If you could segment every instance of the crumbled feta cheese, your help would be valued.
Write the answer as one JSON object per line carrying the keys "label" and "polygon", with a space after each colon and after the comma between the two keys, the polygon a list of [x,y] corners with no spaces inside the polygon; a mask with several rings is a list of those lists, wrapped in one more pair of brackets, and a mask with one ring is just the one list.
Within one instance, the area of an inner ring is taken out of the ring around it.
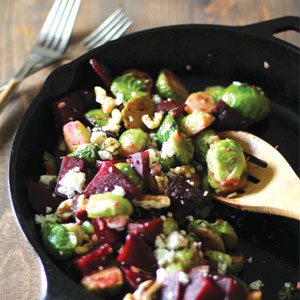
{"label": "crumbled feta cheese", "polygon": [[37,214],[35,216],[35,220],[36,224],[44,225],[42,224],[46,221],[51,221],[56,222],[57,220],[57,216],[54,214],[47,214],[44,216],[40,214],[41,215]]}
{"label": "crumbled feta cheese", "polygon": [[175,250],[181,248],[187,247],[188,243],[188,240],[182,235],[177,231],[173,231],[167,238],[166,243],[167,248],[171,250]]}
{"label": "crumbled feta cheese", "polygon": [[106,133],[101,131],[92,131],[92,133],[90,139],[91,143],[98,144],[100,147],[104,141],[107,137]]}
{"label": "crumbled feta cheese", "polygon": [[174,144],[172,140],[170,139],[167,141],[163,142],[161,150],[161,156],[162,158],[173,157],[175,154]]}
{"label": "crumbled feta cheese", "polygon": [[49,214],[52,212],[52,208],[48,206],[46,206],[46,213]]}
{"label": "crumbled feta cheese", "polygon": [[186,235],[186,231],[184,230],[180,230],[180,232],[182,235]]}
{"label": "crumbled feta cheese", "polygon": [[116,230],[120,231],[124,230],[124,228],[128,222],[129,218],[129,215],[125,214],[121,214],[111,218],[106,218],[105,220],[107,224],[108,227],[112,229],[116,229]]}
{"label": "crumbled feta cheese", "polygon": [[46,187],[49,188],[55,184],[57,177],[58,176],[52,175],[41,175],[39,180],[39,184],[40,183]]}
{"label": "crumbled feta cheese", "polygon": [[186,215],[186,219],[190,222],[191,222],[195,219],[194,218],[192,215],[188,215],[187,217]]}
{"label": "crumbled feta cheese", "polygon": [[173,217],[173,214],[170,212],[168,212],[167,215],[169,217]]}
{"label": "crumbled feta cheese", "polygon": [[158,248],[165,248],[165,243],[162,238],[162,237],[158,235],[157,237],[156,235],[155,243],[155,247]]}
{"label": "crumbled feta cheese", "polygon": [[111,125],[118,125],[120,124],[122,119],[122,115],[119,109],[113,109],[111,113],[111,117],[108,121],[108,124]]}
{"label": "crumbled feta cheese", "polygon": [[218,263],[218,265],[217,270],[218,274],[223,275],[225,275],[227,270],[227,264],[225,263]]}
{"label": "crumbled feta cheese", "polygon": [[112,160],[113,158],[113,157],[112,153],[109,152],[105,150],[101,150],[97,152],[99,153],[98,154],[102,161],[103,160]]}
{"label": "crumbled feta cheese", "polygon": [[160,217],[164,222],[166,219],[167,218],[163,215],[161,215]]}
{"label": "crumbled feta cheese", "polygon": [[120,125],[108,124],[106,125],[101,127],[103,131],[109,131],[114,133],[118,133],[121,127]]}
{"label": "crumbled feta cheese", "polygon": [[249,288],[252,290],[260,290],[260,288],[264,286],[263,282],[262,281],[258,279],[259,280],[254,281],[249,284]]}
{"label": "crumbled feta cheese", "polygon": [[159,283],[163,283],[165,280],[168,274],[167,270],[163,268],[159,268],[158,270],[157,268],[156,275],[156,279]]}
{"label": "crumbled feta cheese", "polygon": [[189,280],[189,278],[187,274],[185,272],[181,271],[180,270],[178,277],[179,275],[179,281],[184,285],[188,284]]}
{"label": "crumbled feta cheese", "polygon": [[124,189],[120,186],[115,185],[113,190],[110,192],[116,195],[123,196],[121,197],[125,196],[126,193]]}
{"label": "crumbled feta cheese", "polygon": [[204,191],[203,196],[207,196],[208,195],[208,191]]}
{"label": "crumbled feta cheese", "polygon": [[116,96],[115,101],[116,105],[118,106],[122,104],[123,102],[123,98],[124,98],[122,93],[118,93]]}
{"label": "crumbled feta cheese", "polygon": [[241,86],[242,83],[238,81],[233,81],[232,84],[237,86]]}
{"label": "crumbled feta cheese", "polygon": [[266,61],[264,61],[264,67],[265,69],[269,69],[270,68],[270,64]]}
{"label": "crumbled feta cheese", "polygon": [[131,116],[128,117],[129,122],[133,122],[133,117]]}
{"label": "crumbled feta cheese", "polygon": [[156,150],[152,149],[148,149],[149,157],[149,164],[151,165],[156,163],[159,162],[158,152]]}
{"label": "crumbled feta cheese", "polygon": [[247,257],[247,261],[249,264],[253,262],[253,257],[249,257],[248,259]]}
{"label": "crumbled feta cheese", "polygon": [[152,98],[152,99],[156,105],[157,104],[160,103],[162,99],[161,98],[158,94],[154,94]]}
{"label": "crumbled feta cheese", "polygon": [[60,186],[59,185],[58,192],[60,193],[68,196],[69,198],[74,196],[76,191],[77,192],[81,193],[83,189],[85,183],[86,177],[85,173],[81,172],[80,171],[78,167],[77,167],[68,171],[59,182]]}
{"label": "crumbled feta cheese", "polygon": [[191,65],[187,64],[186,66],[186,70],[191,70]]}

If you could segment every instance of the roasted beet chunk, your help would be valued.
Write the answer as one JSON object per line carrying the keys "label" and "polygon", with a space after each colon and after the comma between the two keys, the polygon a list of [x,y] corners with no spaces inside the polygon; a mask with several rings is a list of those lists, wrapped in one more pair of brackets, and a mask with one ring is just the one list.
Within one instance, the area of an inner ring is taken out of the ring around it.
{"label": "roasted beet chunk", "polygon": [[107,243],[112,245],[114,244],[121,239],[122,235],[122,233],[114,229],[109,228],[104,220],[103,220],[99,218],[94,218],[96,219],[92,219],[92,223],[94,227],[95,231],[98,241],[99,244],[103,244]]}
{"label": "roasted beet chunk", "polygon": [[145,271],[154,272],[156,268],[157,264],[152,251],[150,247],[144,242],[142,238],[137,235],[130,234],[126,237],[126,241],[120,253],[117,258],[119,262],[139,268]]}
{"label": "roasted beet chunk", "polygon": [[151,273],[143,271],[134,267],[125,266],[121,266],[121,269],[124,275],[126,281],[130,288],[131,288],[135,291],[142,282],[149,280],[153,280],[153,276]]}
{"label": "roasted beet chunk", "polygon": [[183,285],[179,279],[179,273],[177,272],[173,272],[175,273],[171,273],[164,279],[163,286],[161,294],[161,299],[164,300],[172,299],[173,300],[178,300],[182,299],[183,287]]}
{"label": "roasted beet chunk", "polygon": [[58,130],[59,130],[66,124],[71,121],[80,120],[83,115],[85,111],[85,106],[80,94],[79,93],[73,93],[60,99],[52,104],[52,109],[54,116],[55,121],[54,124],[56,125]]}
{"label": "roasted beet chunk", "polygon": [[110,89],[112,81],[112,78],[109,70],[105,65],[101,63],[96,59],[92,58],[94,59],[90,59],[89,62],[95,72],[99,77],[101,81],[105,86],[106,88]]}
{"label": "roasted beet chunk", "polygon": [[105,262],[107,258],[113,251],[112,247],[108,244],[105,244],[100,247],[78,258],[73,261],[77,268],[81,271],[82,275],[89,275],[92,271],[97,270],[100,266],[104,265]]}
{"label": "roasted beet chunk", "polygon": [[53,195],[53,193],[39,184],[33,181],[29,181],[28,192],[28,199],[33,208],[36,213],[41,214],[46,214],[46,208],[48,207],[52,208],[52,211],[55,211],[63,199],[61,197]]}
{"label": "roasted beet chunk", "polygon": [[185,109],[185,104],[178,102],[174,100],[163,100],[165,101],[161,101],[158,105],[157,103],[156,110],[159,111],[163,111],[164,113],[168,113],[172,114],[175,118],[184,113]]}
{"label": "roasted beet chunk", "polygon": [[154,242],[157,235],[161,233],[163,224],[163,222],[161,218],[154,218],[156,219],[147,220],[132,222],[128,223],[127,228],[129,234],[137,234],[141,236],[146,242],[150,244]]}
{"label": "roasted beet chunk", "polygon": [[101,168],[86,188],[84,192],[85,195],[90,195],[100,193],[113,191],[116,186],[120,186],[125,190],[126,194],[126,198],[132,199],[132,198],[136,197],[141,193],[140,189],[136,186],[125,176],[110,162],[105,163],[107,164],[103,164]]}
{"label": "roasted beet chunk", "polygon": [[84,173],[86,169],[86,164],[84,159],[78,158],[72,158],[65,156],[62,160],[60,170],[55,189],[55,194],[67,198],[65,197],[71,196],[64,193],[62,193],[60,188],[61,186],[60,182],[66,174],[70,171],[75,170],[79,172],[83,172]]}
{"label": "roasted beet chunk", "polygon": [[247,298],[247,294],[245,290],[242,286],[240,286],[242,285],[232,278],[224,276],[219,275],[213,277],[215,283],[226,295],[224,299],[225,300],[244,300]]}
{"label": "roasted beet chunk", "polygon": [[138,152],[131,155],[130,156],[130,162],[131,166],[135,169],[142,178],[145,178],[149,173],[149,153],[148,151],[144,151],[142,152]]}
{"label": "roasted beet chunk", "polygon": [[222,130],[243,130],[247,129],[247,124],[245,118],[236,110],[227,105],[223,100],[220,100],[216,105],[213,114],[215,118],[215,120],[213,124],[214,129],[219,131]]}
{"label": "roasted beet chunk", "polygon": [[224,294],[222,290],[217,286],[215,285],[211,279],[203,277],[199,277],[195,279],[186,287],[186,289],[184,295],[183,300],[223,300],[224,298]]}

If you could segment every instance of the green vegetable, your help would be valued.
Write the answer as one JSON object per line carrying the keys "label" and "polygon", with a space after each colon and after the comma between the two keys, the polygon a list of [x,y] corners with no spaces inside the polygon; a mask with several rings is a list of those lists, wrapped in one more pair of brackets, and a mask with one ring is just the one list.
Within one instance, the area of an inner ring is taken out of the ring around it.
{"label": "green vegetable", "polygon": [[237,235],[233,227],[226,221],[219,219],[213,224],[211,224],[211,227],[215,229],[215,230],[222,238],[226,246],[226,247],[231,249],[235,247],[237,245],[238,239]]}
{"label": "green vegetable", "polygon": [[215,118],[210,114],[203,112],[199,111],[195,111],[182,118],[179,124],[179,126],[180,130],[188,136],[193,136],[197,134],[204,129],[211,125]]}
{"label": "green vegetable", "polygon": [[187,249],[177,250],[174,253],[173,262],[168,265],[167,264],[166,270],[171,271],[181,271],[189,269],[199,264],[198,256],[196,255],[194,249],[190,248]]}
{"label": "green vegetable", "polygon": [[173,232],[179,230],[179,228],[178,224],[174,218],[170,217],[166,217],[166,218],[163,224],[163,233],[166,237],[167,236]]}
{"label": "green vegetable", "polygon": [[78,243],[77,237],[75,233],[69,230],[64,226],[55,222],[46,220],[43,224],[42,229],[42,236],[43,242],[47,250],[55,257],[60,260],[63,260],[72,256],[74,250]]}
{"label": "green vegetable", "polygon": [[81,158],[85,159],[90,166],[94,166],[96,163],[97,158],[99,158],[98,152],[100,149],[98,145],[94,144],[84,144],[77,146],[73,152],[69,154],[68,153],[68,157],[72,157]]}
{"label": "green vegetable", "polygon": [[44,165],[46,169],[47,173],[47,175],[57,175],[57,167],[56,162],[54,156],[50,153],[46,151],[45,151],[43,155]]}
{"label": "green vegetable", "polygon": [[147,147],[149,141],[149,137],[147,133],[145,133],[142,129],[136,128],[138,129],[129,129],[123,132],[119,138],[120,148],[120,152],[123,156],[127,156],[143,150]]}
{"label": "green vegetable", "polygon": [[181,82],[179,80],[171,71],[165,69],[160,72],[156,82],[156,87],[160,96],[164,98],[170,98],[177,101],[182,102],[184,102],[188,96],[188,92]]}
{"label": "green vegetable", "polygon": [[211,145],[207,153],[206,159],[208,170],[208,178],[210,186],[218,193],[222,193],[223,194],[238,190],[244,187],[246,180],[246,175],[247,169],[246,160],[243,151],[242,147],[237,142],[230,139],[223,140],[217,141]]}
{"label": "green vegetable", "polygon": [[117,163],[116,162],[115,167],[118,168],[122,173],[122,174],[129,178],[132,183],[134,183],[134,185],[143,186],[143,181],[142,179],[135,170],[131,167],[129,163],[121,162]]}
{"label": "green vegetable", "polygon": [[142,96],[147,95],[147,86],[145,82],[135,77],[132,73],[129,73],[115,78],[113,82],[112,81],[111,90],[112,92],[117,98],[120,94],[123,98],[123,101],[126,102],[130,99],[137,96]]}
{"label": "green vegetable", "polygon": [[220,99],[223,92],[225,88],[222,86],[210,86],[205,88],[205,92],[208,93],[211,98],[216,102]]}
{"label": "green vegetable", "polygon": [[177,124],[174,118],[171,114],[167,114],[156,133],[157,142],[160,144],[161,144],[169,139],[172,134],[179,131]]}
{"label": "green vegetable", "polygon": [[93,218],[98,218],[96,217],[105,218],[109,218],[114,217],[118,215],[132,215],[133,209],[131,202],[125,198],[121,196],[108,192],[107,193],[90,195],[88,202],[86,206],[86,210],[88,214],[88,217]]}
{"label": "green vegetable", "polygon": [[240,112],[247,120],[249,124],[259,121],[265,118],[269,114],[270,110],[270,106],[269,99],[267,98],[262,90],[254,86],[249,85],[245,83],[236,82],[228,86],[223,92],[221,96],[222,100],[226,102],[230,106]]}
{"label": "green vegetable", "polygon": [[278,298],[281,300],[286,300],[290,298],[296,293],[296,289],[291,282],[285,282],[283,286],[281,288],[278,293]]}
{"label": "green vegetable", "polygon": [[127,74],[131,74],[136,78],[143,81],[145,83],[147,90],[148,94],[150,94],[153,86],[153,80],[151,76],[147,73],[139,70],[133,69],[129,69],[124,72],[123,75]]}
{"label": "green vegetable", "polygon": [[95,109],[88,111],[84,116],[93,126],[97,126],[101,127],[107,125],[109,117],[110,116],[106,113],[105,113],[100,109]]}
{"label": "green vegetable", "polygon": [[159,162],[161,165],[162,169],[164,172],[168,172],[170,169],[171,168],[175,167],[176,163],[176,160],[174,156],[170,157],[163,157],[165,158],[160,157]]}
{"label": "green vegetable", "polygon": [[86,220],[87,221],[84,221],[81,225],[81,226],[84,231],[84,233],[89,234],[90,234],[94,233],[94,228],[91,222]]}
{"label": "green vegetable", "polygon": [[220,139],[212,129],[206,129],[202,131],[196,136],[194,144],[195,148],[195,153],[196,157],[199,162],[204,163],[206,162],[206,156],[207,152],[210,147],[210,145],[214,143],[216,141],[220,140]]}

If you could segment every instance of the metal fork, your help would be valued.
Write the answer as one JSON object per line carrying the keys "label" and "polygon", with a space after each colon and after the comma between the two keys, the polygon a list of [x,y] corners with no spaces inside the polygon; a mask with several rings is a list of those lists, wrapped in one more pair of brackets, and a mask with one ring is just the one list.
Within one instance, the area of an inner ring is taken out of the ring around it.
{"label": "metal fork", "polygon": [[[133,22],[124,14],[121,9],[117,9],[94,30],[84,38],[76,44],[68,48],[65,54],[59,59],[69,59],[71,60],[76,58],[85,52],[102,45],[107,42],[118,38],[123,35]],[[50,63],[40,64],[33,67],[30,72],[27,76],[32,74],[43,68]],[[7,81],[0,84],[0,92],[4,89],[8,83]]]}
{"label": "metal fork", "polygon": [[51,9],[41,30],[38,38],[30,53],[28,60],[9,82],[6,88],[0,95],[0,115],[3,110],[11,98],[20,82],[29,74],[33,67],[39,64],[44,64],[57,59],[63,54],[70,38],[80,5],[81,0],[55,0],[55,1]]}

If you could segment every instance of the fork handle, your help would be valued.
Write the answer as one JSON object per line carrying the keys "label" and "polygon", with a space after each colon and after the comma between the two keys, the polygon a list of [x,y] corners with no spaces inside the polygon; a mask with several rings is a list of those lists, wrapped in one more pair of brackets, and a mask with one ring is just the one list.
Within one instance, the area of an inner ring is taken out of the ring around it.
{"label": "fork handle", "polygon": [[2,92],[0,95],[0,115],[4,109],[9,101],[9,100],[12,96],[14,93],[20,82],[20,81],[14,78],[12,78],[9,82],[6,87]]}

